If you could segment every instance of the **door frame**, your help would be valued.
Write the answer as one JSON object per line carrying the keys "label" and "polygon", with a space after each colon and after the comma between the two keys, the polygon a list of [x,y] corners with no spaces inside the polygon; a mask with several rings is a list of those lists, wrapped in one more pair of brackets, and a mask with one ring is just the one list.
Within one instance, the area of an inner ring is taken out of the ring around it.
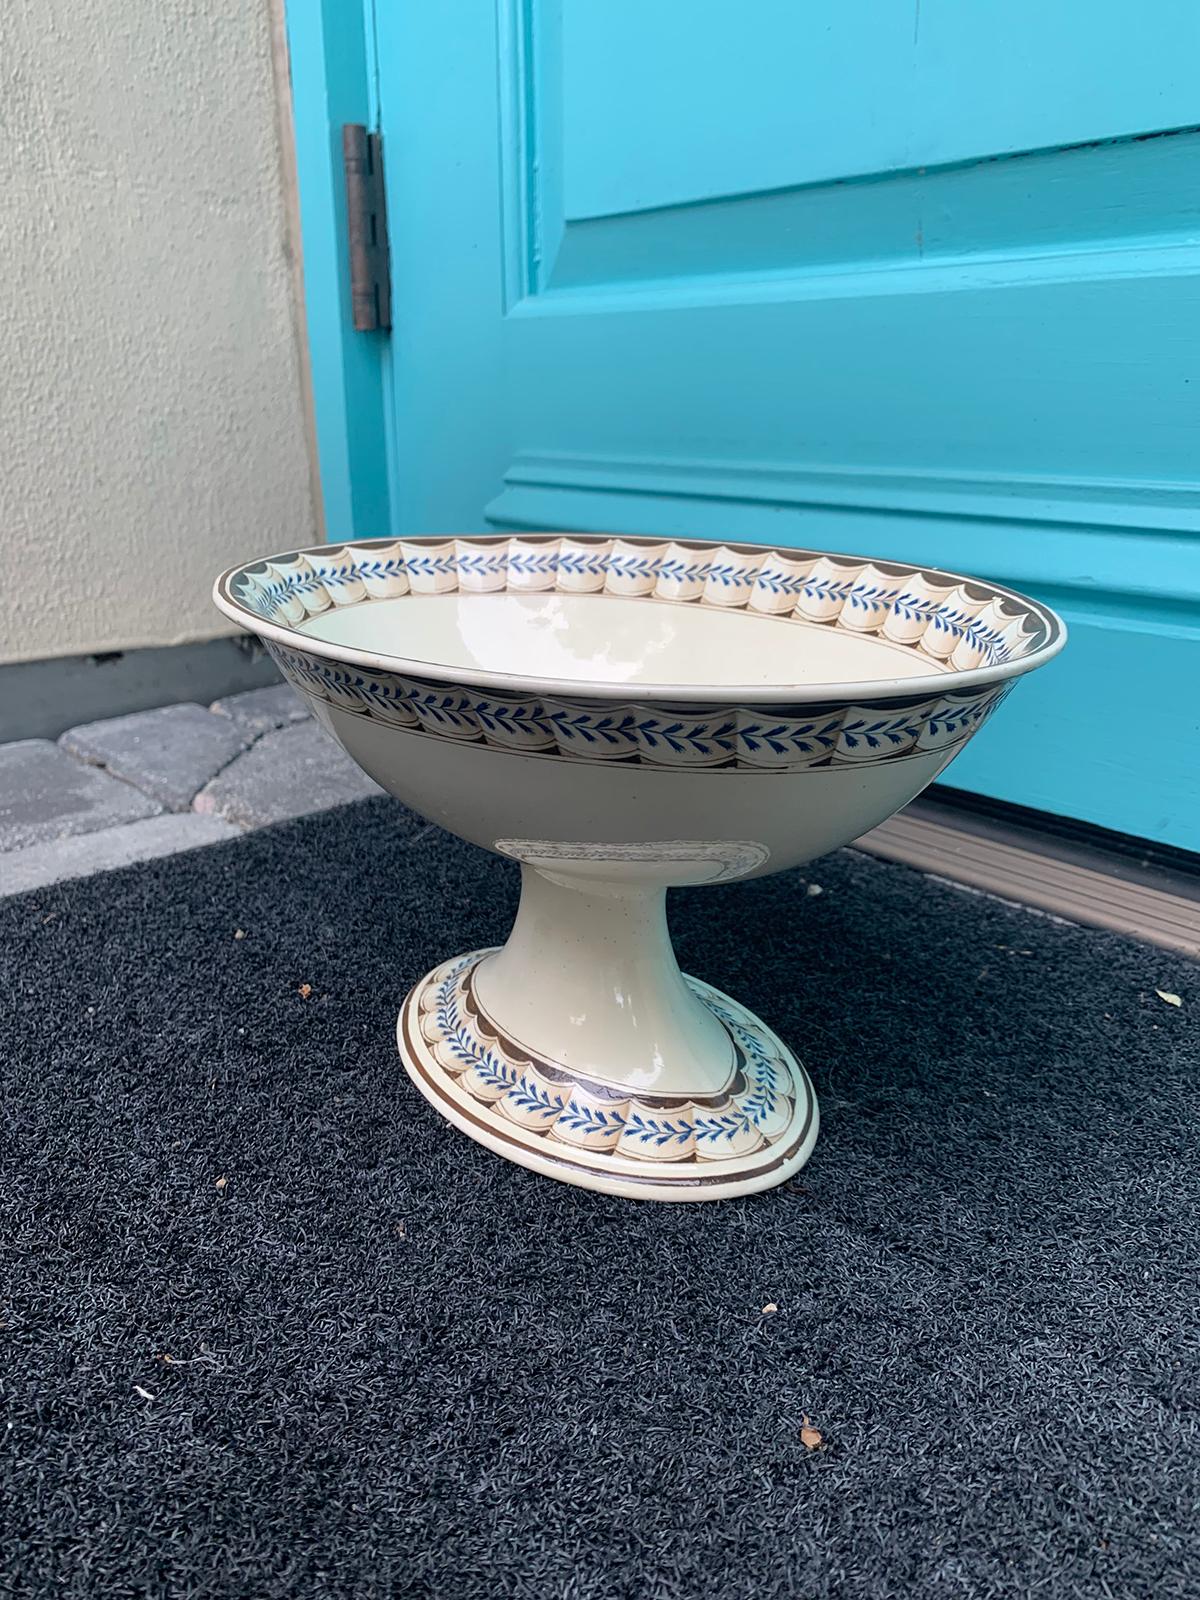
{"label": "door frame", "polygon": [[378,125],[377,75],[373,55],[374,22],[372,0],[283,0],[299,203],[305,318],[310,366],[317,454],[327,537],[331,542],[383,536],[391,532],[388,405],[391,346],[387,331],[357,332],[352,325],[342,144],[343,123]]}

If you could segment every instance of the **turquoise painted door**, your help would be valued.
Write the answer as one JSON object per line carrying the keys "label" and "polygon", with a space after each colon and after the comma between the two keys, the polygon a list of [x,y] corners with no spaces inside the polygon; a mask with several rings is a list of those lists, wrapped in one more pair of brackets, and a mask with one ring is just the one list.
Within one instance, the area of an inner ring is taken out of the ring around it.
{"label": "turquoise painted door", "polygon": [[1200,849],[1200,491],[1200,132],[1200,11],[1193,0],[1149,0],[1142,7],[1071,0],[741,0],[504,0],[380,1],[375,18],[377,114],[384,136],[393,254],[394,329],[385,374],[392,530],[576,528],[788,542],[959,567],[1028,589],[1065,612],[1074,633],[1068,652],[1015,696],[952,771],[955,785],[1159,840]]}

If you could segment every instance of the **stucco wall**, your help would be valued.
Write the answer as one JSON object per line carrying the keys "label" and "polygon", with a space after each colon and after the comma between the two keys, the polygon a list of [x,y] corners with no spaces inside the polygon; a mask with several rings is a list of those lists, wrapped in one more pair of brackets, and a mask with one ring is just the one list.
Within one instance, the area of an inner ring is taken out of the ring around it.
{"label": "stucco wall", "polygon": [[0,7],[0,660],[18,660],[211,637],[229,630],[209,602],[211,579],[224,564],[317,538],[272,49],[276,20],[267,0],[7,0]]}

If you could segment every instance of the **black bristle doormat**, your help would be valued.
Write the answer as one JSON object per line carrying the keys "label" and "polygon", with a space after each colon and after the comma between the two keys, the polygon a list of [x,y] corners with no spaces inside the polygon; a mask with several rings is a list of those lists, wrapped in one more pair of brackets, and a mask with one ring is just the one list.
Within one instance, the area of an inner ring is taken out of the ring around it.
{"label": "black bristle doormat", "polygon": [[503,937],[516,902],[516,870],[378,800],[163,861],[28,894],[0,905],[5,993],[0,1011],[0,1384],[0,1592],[6,1597],[411,1597],[415,1600],[850,1600],[861,1597],[1195,1600],[1200,1591],[1198,969],[1180,957],[1008,907],[848,851],[795,873],[674,896],[671,919],[683,965],[753,1006],[799,1050],[821,1094],[823,1130],[811,1164],[786,1188],[744,1200],[670,1207],[598,1197],[502,1163],[435,1117],[398,1067],[392,1028],[406,988],[437,960]]}

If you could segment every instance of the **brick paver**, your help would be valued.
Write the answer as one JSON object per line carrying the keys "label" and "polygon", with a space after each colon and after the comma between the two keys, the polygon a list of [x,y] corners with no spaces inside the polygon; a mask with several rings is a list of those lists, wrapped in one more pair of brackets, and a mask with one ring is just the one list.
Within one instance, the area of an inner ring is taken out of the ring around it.
{"label": "brick paver", "polygon": [[163,807],[145,794],[96,769],[80,764],[49,740],[26,740],[0,745],[0,851],[15,850],[153,816]]}
{"label": "brick paver", "polygon": [[105,768],[109,773],[149,795],[169,811],[188,811],[199,790],[249,745],[255,735],[226,716],[216,715],[198,705],[185,703],[81,725],[63,734],[58,742],[63,750],[85,762]]}
{"label": "brick paver", "polygon": [[205,814],[217,815],[244,828],[256,827],[383,793],[314,719],[267,733],[207,785],[195,800],[195,809]]}
{"label": "brick paver", "polygon": [[300,695],[288,685],[283,683],[248,691],[214,702],[210,708],[213,713],[229,717],[240,727],[256,735],[308,719],[311,714],[306,703]]}

